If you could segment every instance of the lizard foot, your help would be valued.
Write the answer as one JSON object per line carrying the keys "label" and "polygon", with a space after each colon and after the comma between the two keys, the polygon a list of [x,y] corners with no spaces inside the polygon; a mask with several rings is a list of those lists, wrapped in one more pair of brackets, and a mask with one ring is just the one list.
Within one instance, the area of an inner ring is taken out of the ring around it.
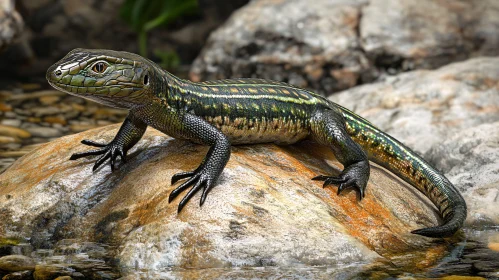
{"label": "lizard foot", "polygon": [[365,197],[365,190],[367,186],[367,182],[369,177],[369,163],[363,161],[350,165],[343,170],[339,176],[330,176],[320,175],[311,179],[314,180],[324,181],[323,187],[334,184],[338,186],[337,194],[339,195],[343,190],[350,188],[356,188],[359,192],[359,200]]}
{"label": "lizard foot", "polygon": [[208,169],[202,165],[195,170],[188,172],[181,172],[174,175],[171,180],[171,185],[175,184],[179,180],[189,178],[188,180],[184,182],[170,193],[169,198],[169,202],[173,201],[180,193],[189,187],[193,186],[180,202],[178,208],[178,214],[197,191],[203,189],[202,195],[200,201],[200,206],[202,206],[210,189],[214,186],[216,179],[211,173]]}
{"label": "lizard foot", "polygon": [[93,167],[93,172],[100,166],[108,159],[110,159],[111,170],[114,171],[114,168],[117,157],[120,156],[123,163],[126,163],[126,153],[121,145],[118,144],[113,141],[107,144],[103,144],[99,143],[89,140],[82,140],[81,143],[85,145],[102,148],[101,149],[91,150],[86,152],[74,153],[70,158],[70,160],[76,160],[80,158],[90,156],[97,155],[101,155],[96,162]]}

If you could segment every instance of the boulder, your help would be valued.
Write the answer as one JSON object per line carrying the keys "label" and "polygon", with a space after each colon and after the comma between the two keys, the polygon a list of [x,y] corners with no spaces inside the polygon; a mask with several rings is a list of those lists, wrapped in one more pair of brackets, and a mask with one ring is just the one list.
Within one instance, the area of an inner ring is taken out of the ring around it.
{"label": "boulder", "polygon": [[0,2],[0,51],[4,49],[14,41],[20,34],[23,28],[23,21],[19,13],[15,9],[15,0],[5,0]]}
{"label": "boulder", "polygon": [[471,56],[482,55],[499,55],[497,47],[499,43],[499,2],[494,0],[478,1],[456,1],[410,0],[370,0],[368,4],[362,8],[362,18],[359,28],[362,47],[367,56],[371,57],[377,69],[389,69],[392,73],[405,70],[424,68],[436,68],[455,61],[463,60]]}
{"label": "boulder", "polygon": [[323,0],[311,1],[301,0],[279,1],[261,1],[252,1],[252,2],[233,13],[224,25],[211,34],[201,54],[194,62],[191,69],[190,78],[195,81],[233,77],[255,77],[283,81],[303,87],[310,87],[327,93],[354,86],[363,74],[369,70],[369,64],[360,47],[358,36],[358,28],[361,17],[361,8],[367,1]]}
{"label": "boulder", "polygon": [[432,146],[430,150],[425,154],[425,157],[436,164],[436,167],[445,172],[449,179],[457,185],[461,190],[465,199],[468,203],[469,213],[468,221],[473,227],[478,228],[481,226],[495,226],[499,225],[499,207],[497,207],[499,200],[499,151],[498,147],[499,137],[499,122],[481,124],[465,129],[447,138],[442,142]]}
{"label": "boulder", "polygon": [[256,77],[283,81],[303,87],[308,87],[326,95],[370,81],[386,74],[394,74],[412,69],[433,68],[479,55],[499,55],[499,2],[494,0],[473,1],[391,0],[320,0],[314,1],[300,0],[278,1],[256,0],[235,12],[224,25],[211,34],[205,47],[192,66],[190,76],[194,81],[235,77]]}
{"label": "boulder", "polygon": [[[29,243],[38,262],[34,274],[42,277],[70,276],[77,279],[87,277],[113,277],[111,266],[123,276],[131,276],[142,273],[154,278],[183,277],[200,277],[206,279],[234,277],[284,277],[288,274],[345,277],[355,275],[380,262],[391,266],[395,263],[411,271],[431,266],[445,253],[447,244],[409,233],[413,229],[435,225],[439,222],[438,214],[430,202],[413,188],[402,183],[381,168],[373,167],[366,197],[360,202],[355,191],[337,195],[335,187],[322,188],[321,183],[309,179],[318,174],[336,174],[342,169],[329,148],[307,141],[294,145],[281,147],[271,144],[233,147],[231,157],[217,185],[210,193],[204,205],[199,207],[200,194],[196,194],[181,213],[177,215],[178,198],[168,204],[168,195],[176,187],[169,184],[172,174],[197,168],[209,147],[170,138],[151,128],[129,153],[128,162],[112,173],[108,165],[91,172],[95,158],[68,161],[70,154],[90,149],[79,142],[84,139],[106,142],[112,140],[120,125],[111,125],[64,137],[43,145],[24,156],[0,176],[0,240],[0,244]],[[334,270],[316,270],[317,266],[335,267]],[[94,270],[99,262],[103,272],[99,273]],[[266,270],[250,270],[250,267],[266,267]],[[245,267],[249,270],[238,270],[233,267]]]}
{"label": "boulder", "polygon": [[29,270],[34,270],[35,266],[35,264],[34,260],[28,257],[21,255],[8,255],[10,256],[6,256],[0,257],[0,271],[4,271],[15,272]]}
{"label": "boulder", "polygon": [[465,196],[469,209],[467,224],[499,224],[499,212],[494,207],[499,189],[499,177],[497,177],[497,164],[499,157],[495,157],[498,135],[494,130],[499,120],[499,57],[482,57],[451,64],[433,71],[421,70],[410,72],[387,78],[383,81],[350,89],[332,96],[331,100],[348,108],[363,116],[377,126],[395,137],[421,154],[439,169],[443,171]]}

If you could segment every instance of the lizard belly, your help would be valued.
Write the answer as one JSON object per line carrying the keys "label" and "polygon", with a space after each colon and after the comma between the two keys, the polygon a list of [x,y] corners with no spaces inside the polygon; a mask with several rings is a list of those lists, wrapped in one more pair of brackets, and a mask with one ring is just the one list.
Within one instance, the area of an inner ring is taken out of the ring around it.
{"label": "lizard belly", "polygon": [[309,130],[308,125],[305,121],[280,118],[274,119],[268,119],[264,118],[258,119],[248,119],[244,117],[236,118],[232,119],[227,116],[224,117],[219,116],[215,117],[205,117],[204,119],[222,131],[230,140],[232,144],[248,144],[265,143],[288,144],[295,143],[305,138],[309,135]]}

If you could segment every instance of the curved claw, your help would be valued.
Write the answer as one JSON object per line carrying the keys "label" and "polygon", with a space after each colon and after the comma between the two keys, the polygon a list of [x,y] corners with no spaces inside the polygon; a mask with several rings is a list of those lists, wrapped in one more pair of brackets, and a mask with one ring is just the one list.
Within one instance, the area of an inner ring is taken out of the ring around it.
{"label": "curved claw", "polygon": [[200,205],[201,207],[204,203],[206,199],[207,195],[209,191],[213,186],[212,182],[211,180],[207,180],[204,188],[203,191],[200,201]]}
{"label": "curved claw", "polygon": [[91,140],[89,140],[85,139],[81,141],[82,144],[95,147],[106,147],[107,144],[98,143]]}
{"label": "curved claw", "polygon": [[181,213],[180,212],[184,207],[187,203],[198,190],[203,187],[206,183],[204,180],[198,180],[196,183],[189,191],[180,202],[179,204],[177,213]]}
{"label": "curved claw", "polygon": [[356,180],[355,179],[347,178],[347,176],[341,175],[336,177],[334,176],[330,176],[320,175],[313,178],[311,179],[314,180],[324,180],[323,188],[329,185],[338,185],[337,194],[338,195],[339,195],[345,190],[349,188],[355,187],[359,192],[360,197],[359,200],[363,200],[361,199],[365,197],[365,189],[359,186],[358,185]]}
{"label": "curved claw", "polygon": [[173,201],[179,194],[189,187],[192,186],[192,187],[179,203],[178,208],[178,213],[180,213],[183,208],[194,195],[197,192],[201,189],[203,189],[200,201],[200,206],[202,206],[206,200],[207,195],[214,184],[214,180],[208,175],[202,171],[202,168],[199,168],[193,171],[177,173],[172,178],[172,184],[178,181],[178,180],[190,177],[190,178],[172,191],[169,196],[169,202]]}
{"label": "curved claw", "polygon": [[195,183],[195,181],[197,178],[197,176],[193,176],[188,180],[183,183],[172,191],[169,196],[169,203],[173,200],[184,190]]}
{"label": "curved claw", "polygon": [[110,156],[110,155],[109,151],[105,151],[107,152],[97,160],[92,169],[92,171],[94,171],[98,169],[100,165],[101,166]]}
{"label": "curved claw", "polygon": [[93,150],[85,152],[76,153],[72,154],[69,160],[76,160],[83,157],[94,155],[100,155],[106,152],[107,151],[100,149],[102,150]]}
{"label": "curved claw", "polygon": [[120,149],[119,151],[118,149],[118,155],[122,158],[120,159],[124,162],[122,163],[126,163],[127,162],[126,155],[122,149]]}
{"label": "curved claw", "polygon": [[117,161],[118,156],[120,156],[123,163],[126,163],[126,151],[124,151],[122,144],[118,144],[113,141],[108,144],[104,144],[95,142],[90,140],[82,140],[81,143],[85,145],[96,147],[100,147],[102,149],[88,151],[86,152],[74,153],[70,158],[70,160],[75,160],[83,157],[95,155],[102,155],[95,163],[93,167],[93,171],[97,170],[107,159],[110,159],[111,170],[114,172]]}
{"label": "curved claw", "polygon": [[192,171],[188,172],[182,172],[174,174],[171,179],[171,183],[172,185],[176,183],[179,180],[187,178],[192,176],[195,175],[195,171]]}

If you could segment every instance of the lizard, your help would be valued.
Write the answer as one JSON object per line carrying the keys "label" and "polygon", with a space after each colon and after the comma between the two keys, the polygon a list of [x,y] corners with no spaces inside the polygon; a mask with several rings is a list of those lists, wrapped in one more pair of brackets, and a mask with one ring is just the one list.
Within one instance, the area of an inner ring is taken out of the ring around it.
{"label": "lizard", "polygon": [[343,168],[339,175],[319,175],[311,179],[323,181],[323,186],[336,185],[338,195],[346,189],[352,188],[358,192],[361,200],[365,195],[370,172],[370,161],[382,166],[423,193],[437,208],[443,222],[439,225],[413,230],[412,233],[435,238],[451,236],[462,227],[467,215],[467,207],[464,199],[453,184],[419,155],[360,116],[314,92],[281,82],[250,78],[225,79],[216,81],[194,82],[176,77],[150,60],[133,53],[109,50],[89,49],[74,49],[47,70],[46,77],[50,85],[61,91],[109,106],[128,110],[128,114],[115,137],[108,143],[100,143],[90,140],[81,140],[82,144],[98,148],[88,151],[72,154],[70,161],[89,156],[99,156],[93,167],[93,172],[109,160],[112,171],[120,158],[125,165],[127,151],[137,143],[150,126],[172,137],[210,146],[206,156],[195,170],[177,173],[170,178],[172,186],[182,179],[184,181],[169,194],[170,203],[185,190],[189,189],[178,205],[178,214],[197,192],[201,191],[200,206],[205,202],[208,193],[215,185],[230,157],[231,145],[267,143],[292,144],[305,139],[309,139],[330,147]]}

